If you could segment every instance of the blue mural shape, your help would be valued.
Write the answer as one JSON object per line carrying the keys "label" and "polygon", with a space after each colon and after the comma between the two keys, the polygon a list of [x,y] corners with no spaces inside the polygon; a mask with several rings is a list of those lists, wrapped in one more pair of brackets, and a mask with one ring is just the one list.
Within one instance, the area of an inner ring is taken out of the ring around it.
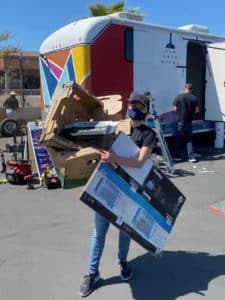
{"label": "blue mural shape", "polygon": [[45,77],[47,84],[47,86],[49,93],[50,96],[51,98],[54,92],[58,82],[56,78],[54,77],[49,68],[46,64],[46,63],[42,61],[42,67]]}
{"label": "blue mural shape", "polygon": [[40,71],[41,79],[42,87],[42,91],[44,99],[45,108],[49,106],[50,104],[50,97],[47,84],[43,68],[42,63],[40,60]]}
{"label": "blue mural shape", "polygon": [[75,75],[75,71],[73,65],[73,61],[72,56],[71,54],[68,60],[67,65],[69,75],[70,81],[76,81]]}
{"label": "blue mural shape", "polygon": [[40,60],[42,83],[42,87],[45,107],[47,108],[49,107],[54,93],[58,85],[59,84],[68,83],[66,82],[72,81],[76,81],[76,77],[73,63],[73,59],[71,53],[68,57],[67,61],[61,74],[60,78],[55,77],[55,76],[52,69],[51,71],[51,65],[46,63],[45,59],[41,58]]}
{"label": "blue mural shape", "polygon": [[69,74],[67,66],[66,65],[63,71],[59,80],[59,83],[65,83],[70,81]]}

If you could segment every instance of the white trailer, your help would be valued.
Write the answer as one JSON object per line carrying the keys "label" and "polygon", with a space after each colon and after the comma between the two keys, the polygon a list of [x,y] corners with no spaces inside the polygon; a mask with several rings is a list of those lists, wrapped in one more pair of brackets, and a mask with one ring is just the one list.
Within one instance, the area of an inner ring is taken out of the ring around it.
{"label": "white trailer", "polygon": [[192,25],[175,28],[145,23],[133,14],[121,13],[107,16],[89,18],[76,21],[56,31],[43,42],[40,48],[40,66],[42,93],[42,110],[47,109],[53,99],[58,85],[73,80],[85,88],[92,91],[96,96],[100,96],[112,94],[120,94],[123,99],[123,114],[125,115],[127,107],[127,100],[131,92],[135,90],[141,92],[150,91],[155,100],[155,106],[165,135],[171,134],[175,118],[172,108],[172,103],[176,95],[182,92],[186,82],[191,82],[193,86],[193,93],[197,96],[200,110],[195,120],[193,128],[195,132],[213,130],[215,121],[225,121],[225,37],[210,34],[206,26]]}

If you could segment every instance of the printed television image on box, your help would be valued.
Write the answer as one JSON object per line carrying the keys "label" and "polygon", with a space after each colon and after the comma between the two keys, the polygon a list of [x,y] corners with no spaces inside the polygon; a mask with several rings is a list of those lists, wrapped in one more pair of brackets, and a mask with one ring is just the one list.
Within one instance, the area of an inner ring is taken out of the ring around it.
{"label": "printed television image on box", "polygon": [[[128,181],[123,179],[115,170],[112,165],[105,163],[100,163],[89,180],[80,198],[83,202],[106,218],[121,230],[130,235],[131,238],[153,254],[157,255],[161,253],[167,241],[175,220],[167,216],[171,214],[171,204],[164,207],[165,198],[162,203],[158,196],[162,197],[159,192],[154,190],[153,185],[158,183],[153,174],[155,174],[153,164],[147,177],[149,186],[148,189],[141,188],[137,184],[135,188]],[[170,197],[174,197],[174,205],[175,207],[180,200],[179,207],[179,211],[185,200],[184,196],[175,188],[176,192]],[[149,199],[154,199],[154,208]],[[150,177],[153,183],[149,183]],[[159,190],[163,190],[163,185]],[[148,198],[146,195],[149,193]]]}
{"label": "printed television image on box", "polygon": [[152,162],[148,164],[149,172],[141,184],[139,182],[139,178],[132,177],[126,172],[126,168],[124,168],[116,164],[114,164],[110,167],[121,177],[138,193],[165,218],[172,224],[174,223],[185,200],[184,196],[181,193],[173,183],[163,174],[161,170],[154,166]]}

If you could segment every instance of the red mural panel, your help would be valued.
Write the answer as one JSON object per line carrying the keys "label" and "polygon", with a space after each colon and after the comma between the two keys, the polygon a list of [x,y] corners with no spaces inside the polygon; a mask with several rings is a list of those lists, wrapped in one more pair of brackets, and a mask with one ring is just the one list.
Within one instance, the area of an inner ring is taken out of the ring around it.
{"label": "red mural panel", "polygon": [[125,49],[125,45],[124,32],[128,27],[120,25],[110,24],[104,31],[96,40],[91,46],[91,87],[93,94],[97,96],[101,96],[113,94],[121,94],[123,101],[123,106],[122,110],[124,116],[127,109],[127,100],[129,96],[133,89],[133,63],[126,61],[124,55]]}

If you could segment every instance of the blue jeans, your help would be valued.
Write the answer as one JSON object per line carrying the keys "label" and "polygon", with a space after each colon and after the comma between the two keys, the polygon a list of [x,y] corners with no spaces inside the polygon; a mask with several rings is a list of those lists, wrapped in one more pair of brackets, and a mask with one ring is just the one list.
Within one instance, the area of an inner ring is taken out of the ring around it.
{"label": "blue jeans", "polygon": [[[98,270],[102,253],[104,248],[106,235],[109,227],[110,223],[106,218],[97,213],[95,213],[95,229],[94,227],[91,243],[88,271],[91,274],[96,273]],[[127,260],[128,250],[129,252],[130,241],[130,237],[121,231],[119,233],[119,245],[118,256],[119,262]]]}
{"label": "blue jeans", "polygon": [[186,140],[187,151],[188,155],[189,158],[193,156],[193,152],[192,135],[192,122],[178,122],[176,127],[175,144],[175,155],[177,156],[181,156],[181,140],[182,136],[184,136]]}
{"label": "blue jeans", "polygon": [[6,114],[7,118],[14,119],[16,119],[16,110],[15,109],[7,108],[6,110]]}

